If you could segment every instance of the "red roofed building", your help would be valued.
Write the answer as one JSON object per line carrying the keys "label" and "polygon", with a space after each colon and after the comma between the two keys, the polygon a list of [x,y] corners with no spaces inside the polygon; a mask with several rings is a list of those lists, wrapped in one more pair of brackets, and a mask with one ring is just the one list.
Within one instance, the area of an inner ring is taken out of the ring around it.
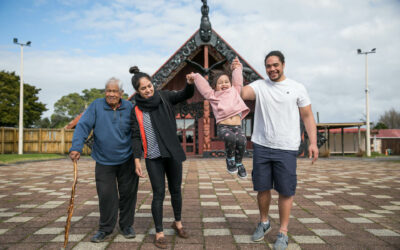
{"label": "red roofed building", "polygon": [[400,155],[400,129],[380,129],[377,134],[373,136],[373,143],[375,149],[376,147],[376,151],[382,153],[396,155]]}

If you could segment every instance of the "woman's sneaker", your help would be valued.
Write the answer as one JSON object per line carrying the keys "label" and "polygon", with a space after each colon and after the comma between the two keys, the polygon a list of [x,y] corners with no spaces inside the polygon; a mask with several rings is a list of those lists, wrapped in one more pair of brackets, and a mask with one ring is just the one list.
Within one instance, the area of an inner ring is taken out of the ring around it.
{"label": "woman's sneaker", "polygon": [[238,172],[238,169],[236,165],[235,158],[233,157],[231,158],[226,158],[227,171],[231,174],[234,174]]}
{"label": "woman's sneaker", "polygon": [[247,177],[247,173],[245,168],[242,163],[238,163],[240,164],[236,164],[237,170],[237,174],[239,178],[244,179]]}

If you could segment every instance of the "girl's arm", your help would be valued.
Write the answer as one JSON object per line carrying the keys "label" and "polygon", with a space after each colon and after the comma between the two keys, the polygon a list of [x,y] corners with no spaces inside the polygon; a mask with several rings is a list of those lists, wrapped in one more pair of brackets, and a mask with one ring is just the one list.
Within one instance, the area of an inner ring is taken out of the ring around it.
{"label": "girl's arm", "polygon": [[213,98],[214,96],[214,91],[210,86],[207,80],[199,74],[197,73],[192,73],[188,76],[192,78],[198,90],[203,97],[208,100]]}
{"label": "girl's arm", "polygon": [[240,93],[243,86],[243,72],[242,74],[243,67],[238,58],[237,56],[232,62],[231,66],[232,72],[232,87],[233,87]]}

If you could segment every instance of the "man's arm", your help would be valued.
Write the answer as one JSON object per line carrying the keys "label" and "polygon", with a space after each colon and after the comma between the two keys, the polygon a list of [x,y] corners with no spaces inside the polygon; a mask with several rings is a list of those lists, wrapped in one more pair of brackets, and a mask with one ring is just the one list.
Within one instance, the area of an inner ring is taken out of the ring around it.
{"label": "man's arm", "polygon": [[76,127],[73,135],[72,144],[69,155],[72,161],[78,161],[80,158],[80,154],[82,151],[84,144],[84,142],[90,133],[94,126],[95,118],[94,103],[92,103],[84,113],[80,119]]}
{"label": "man's arm", "polygon": [[312,163],[313,163],[318,159],[319,149],[318,151],[317,140],[317,130],[316,125],[310,103],[310,105],[303,107],[299,107],[300,114],[304,124],[309,138],[310,144],[308,148],[309,158],[313,158]]}
{"label": "man's arm", "polygon": [[254,100],[256,99],[256,95],[253,88],[251,86],[247,85],[248,86],[243,87],[241,92],[241,96],[243,100]]}

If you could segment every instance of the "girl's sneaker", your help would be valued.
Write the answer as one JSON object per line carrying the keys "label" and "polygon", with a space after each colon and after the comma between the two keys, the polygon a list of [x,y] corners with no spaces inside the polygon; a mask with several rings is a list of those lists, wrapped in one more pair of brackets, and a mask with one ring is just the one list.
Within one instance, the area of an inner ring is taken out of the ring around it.
{"label": "girl's sneaker", "polygon": [[227,171],[231,174],[234,174],[238,172],[238,169],[236,165],[235,159],[234,157],[232,158],[226,158]]}
{"label": "girl's sneaker", "polygon": [[237,174],[239,178],[244,179],[247,177],[247,173],[245,168],[242,163],[238,163],[240,164],[236,164],[237,170],[238,171]]}

